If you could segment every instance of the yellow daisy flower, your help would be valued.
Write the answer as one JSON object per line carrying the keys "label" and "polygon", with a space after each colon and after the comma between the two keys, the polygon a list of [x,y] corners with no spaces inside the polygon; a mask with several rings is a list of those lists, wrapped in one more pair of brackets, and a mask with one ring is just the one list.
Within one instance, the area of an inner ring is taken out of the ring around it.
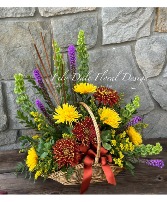
{"label": "yellow daisy flower", "polygon": [[72,122],[76,122],[81,115],[82,114],[79,114],[75,107],[73,105],[69,105],[67,102],[65,105],[64,103],[62,107],[60,106],[58,106],[55,110],[55,115],[53,115],[53,119],[58,121],[54,122],[57,123],[67,123],[65,124],[69,123],[71,126]]}
{"label": "yellow daisy flower", "polygon": [[109,108],[103,107],[102,109],[101,107],[98,111],[100,118],[101,121],[105,124],[109,125],[114,128],[118,128],[121,121],[121,117],[120,119],[119,115],[116,111]]}
{"label": "yellow daisy flower", "polygon": [[92,84],[88,83],[78,83],[80,84],[76,84],[74,87],[74,91],[81,94],[85,94],[92,93],[96,92],[97,87]]}
{"label": "yellow daisy flower", "polygon": [[126,131],[131,141],[134,145],[140,145],[142,142],[142,138],[140,134],[136,131],[134,127],[130,126],[131,127],[128,127],[127,131]]}
{"label": "yellow daisy flower", "polygon": [[36,166],[38,161],[38,157],[36,152],[34,148],[35,147],[31,147],[28,151],[27,159],[26,160],[26,164],[29,168],[29,171],[32,172]]}

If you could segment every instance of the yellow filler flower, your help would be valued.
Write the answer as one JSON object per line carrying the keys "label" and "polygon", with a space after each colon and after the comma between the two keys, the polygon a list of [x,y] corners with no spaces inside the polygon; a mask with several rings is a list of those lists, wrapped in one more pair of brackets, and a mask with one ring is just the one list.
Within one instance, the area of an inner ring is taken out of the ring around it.
{"label": "yellow filler flower", "polygon": [[127,131],[126,131],[131,141],[134,145],[138,145],[142,144],[142,138],[140,134],[136,131],[134,127],[130,126],[131,127],[128,127]]}
{"label": "yellow filler flower", "polygon": [[27,159],[26,160],[26,164],[29,168],[29,171],[32,172],[36,166],[38,161],[38,157],[36,152],[34,148],[35,147],[31,147],[28,151]]}
{"label": "yellow filler flower", "polygon": [[60,106],[58,106],[55,110],[55,115],[53,115],[53,119],[58,121],[54,122],[57,123],[67,123],[65,124],[69,123],[71,126],[72,122],[76,122],[81,115],[82,114],[79,114],[75,107],[73,105],[69,105],[67,102],[65,105],[64,103],[62,107]]}
{"label": "yellow filler flower", "polygon": [[121,121],[121,117],[120,119],[119,115],[116,111],[109,108],[103,107],[102,109],[101,107],[98,111],[100,118],[101,121],[105,124],[109,125],[114,128],[118,128]]}
{"label": "yellow filler flower", "polygon": [[41,171],[37,171],[35,174],[34,178],[35,178],[36,181],[38,177],[41,176],[42,172],[41,174]]}
{"label": "yellow filler flower", "polygon": [[97,87],[92,84],[88,83],[78,83],[80,84],[76,84],[74,87],[74,91],[81,94],[85,94],[92,93],[96,92]]}

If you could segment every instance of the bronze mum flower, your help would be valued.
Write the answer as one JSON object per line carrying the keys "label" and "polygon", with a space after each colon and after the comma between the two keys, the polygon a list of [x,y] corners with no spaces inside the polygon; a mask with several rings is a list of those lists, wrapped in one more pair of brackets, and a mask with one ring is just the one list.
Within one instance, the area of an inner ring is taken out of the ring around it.
{"label": "bronze mum flower", "polygon": [[97,143],[96,134],[94,126],[91,118],[89,117],[85,117],[85,119],[83,121],[76,123],[72,131],[73,133],[76,137],[77,141],[81,142],[84,145],[89,147],[90,145],[90,143],[95,144]]}
{"label": "bronze mum flower", "polygon": [[100,103],[104,104],[105,105],[109,105],[111,107],[119,102],[120,98],[117,92],[114,90],[110,88],[102,86],[103,87],[98,87],[96,91],[93,95],[95,99],[96,100]]}
{"label": "bronze mum flower", "polygon": [[76,142],[75,140],[71,139],[60,139],[56,141],[56,142],[53,146],[53,152],[55,161],[58,163],[58,167],[60,168],[64,166],[71,166],[73,167],[78,164],[80,160],[80,156],[79,151],[80,151],[79,146]]}

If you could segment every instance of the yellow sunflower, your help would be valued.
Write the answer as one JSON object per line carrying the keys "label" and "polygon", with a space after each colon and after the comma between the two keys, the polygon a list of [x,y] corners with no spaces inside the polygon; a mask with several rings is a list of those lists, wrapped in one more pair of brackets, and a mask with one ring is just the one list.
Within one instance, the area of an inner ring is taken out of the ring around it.
{"label": "yellow sunflower", "polygon": [[33,171],[36,166],[38,162],[38,157],[36,152],[34,148],[35,147],[31,147],[28,151],[27,159],[26,160],[26,164],[29,168],[30,173],[32,171]]}
{"label": "yellow sunflower", "polygon": [[69,123],[71,126],[72,122],[76,122],[81,115],[82,114],[79,114],[75,107],[73,105],[69,105],[67,102],[65,105],[64,103],[62,107],[60,106],[58,106],[55,110],[55,115],[53,115],[53,119],[58,121],[54,122],[57,123],[67,123],[65,124]]}
{"label": "yellow sunflower", "polygon": [[114,128],[118,128],[121,121],[121,117],[120,119],[119,115],[116,111],[109,108],[103,107],[102,109],[101,107],[98,111],[100,118],[101,121],[105,124],[109,125]]}
{"label": "yellow sunflower", "polygon": [[74,87],[74,91],[81,94],[85,94],[92,93],[96,92],[97,87],[92,84],[88,83],[78,83],[80,84],[76,84]]}
{"label": "yellow sunflower", "polygon": [[129,137],[131,142],[135,145],[139,145],[142,144],[142,138],[140,134],[136,131],[134,127],[130,126],[131,127],[128,127],[127,131],[126,131]]}

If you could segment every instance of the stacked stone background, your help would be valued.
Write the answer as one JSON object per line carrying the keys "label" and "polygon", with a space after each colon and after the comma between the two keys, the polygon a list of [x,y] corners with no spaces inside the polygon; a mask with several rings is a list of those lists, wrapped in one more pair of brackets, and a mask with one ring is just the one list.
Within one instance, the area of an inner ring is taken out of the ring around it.
{"label": "stacked stone background", "polygon": [[[34,131],[26,128],[17,121],[16,116],[16,112],[18,108],[15,102],[17,96],[13,93],[14,85],[14,79],[13,77],[15,73],[31,74],[37,61],[32,39],[33,38],[36,42],[41,54],[44,57],[40,35],[41,31],[45,36],[45,43],[52,62],[52,47],[51,43],[52,35],[65,53],[69,44],[76,44],[78,31],[81,29],[85,30],[86,42],[89,50],[90,60],[90,81],[100,85],[106,85],[115,89],[120,92],[125,92],[125,101],[129,102],[134,95],[139,95],[141,98],[141,106],[139,113],[149,126],[144,132],[143,137],[149,138],[167,137],[167,65],[166,61],[167,41],[167,34],[165,28],[160,29],[155,26],[162,26],[161,23],[157,24],[162,17],[164,27],[167,23],[164,19],[164,12],[166,12],[166,8],[161,8],[165,11],[157,13],[157,8],[122,8],[79,7],[35,8],[29,7],[21,8],[13,7],[3,8],[0,8],[0,150],[14,149],[19,147],[18,138],[24,134],[33,134]],[[33,90],[30,86],[28,92],[33,101],[35,97]],[[30,35],[29,30],[31,30],[32,36]]]}

